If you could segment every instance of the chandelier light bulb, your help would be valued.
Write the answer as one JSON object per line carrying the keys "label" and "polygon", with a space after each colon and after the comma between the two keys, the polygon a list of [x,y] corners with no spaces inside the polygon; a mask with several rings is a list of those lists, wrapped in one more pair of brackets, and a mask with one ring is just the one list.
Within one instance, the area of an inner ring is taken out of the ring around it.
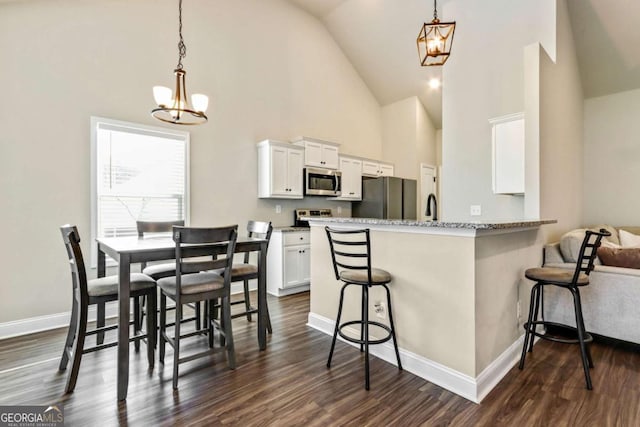
{"label": "chandelier light bulb", "polygon": [[207,96],[202,94],[193,94],[191,98],[193,107],[195,111],[204,113],[207,110],[209,101]]}
{"label": "chandelier light bulb", "polygon": [[158,106],[169,106],[171,102],[172,98],[172,92],[170,88],[162,86],[153,86],[153,93],[155,101]]}

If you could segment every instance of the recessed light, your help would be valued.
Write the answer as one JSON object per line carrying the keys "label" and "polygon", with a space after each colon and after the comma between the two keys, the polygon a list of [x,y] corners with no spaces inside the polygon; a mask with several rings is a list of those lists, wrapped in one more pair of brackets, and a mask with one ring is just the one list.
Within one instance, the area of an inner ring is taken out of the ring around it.
{"label": "recessed light", "polygon": [[429,87],[432,89],[436,89],[440,88],[441,84],[441,83],[440,79],[436,78],[433,78],[429,80]]}

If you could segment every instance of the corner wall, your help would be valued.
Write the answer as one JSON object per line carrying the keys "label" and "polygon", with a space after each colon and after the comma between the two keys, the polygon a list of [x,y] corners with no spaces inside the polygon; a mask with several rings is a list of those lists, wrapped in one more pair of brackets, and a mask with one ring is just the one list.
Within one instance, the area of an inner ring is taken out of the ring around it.
{"label": "corner wall", "polygon": [[637,185],[640,180],[640,169],[637,164],[640,157],[640,121],[638,117],[640,110],[640,89],[584,100],[584,167],[585,171],[583,184],[584,204],[584,225],[604,223],[615,225],[639,225],[640,199],[636,196],[638,192]]}
{"label": "corner wall", "polygon": [[[489,2],[480,2],[473,0],[452,0],[444,3],[442,15],[456,20],[457,24],[451,57],[443,68],[442,207],[443,218],[450,220],[515,219],[524,217],[524,203],[522,197],[492,194],[491,132],[489,118],[524,111],[524,80],[523,47],[539,41],[551,52],[555,52],[555,0],[517,2],[506,0],[496,0]],[[482,217],[470,217],[469,206],[482,205]]]}

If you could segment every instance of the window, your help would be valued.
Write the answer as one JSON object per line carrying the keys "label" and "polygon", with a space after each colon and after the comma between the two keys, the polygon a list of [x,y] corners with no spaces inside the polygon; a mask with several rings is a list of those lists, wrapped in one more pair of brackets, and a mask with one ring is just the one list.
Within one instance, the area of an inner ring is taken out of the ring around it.
{"label": "window", "polygon": [[[188,193],[188,169],[189,133],[167,129],[92,117],[91,122],[92,150],[92,238],[106,237],[137,236],[136,220],[160,221],[184,220],[188,223],[189,206]],[[97,251],[93,244],[92,251]]]}

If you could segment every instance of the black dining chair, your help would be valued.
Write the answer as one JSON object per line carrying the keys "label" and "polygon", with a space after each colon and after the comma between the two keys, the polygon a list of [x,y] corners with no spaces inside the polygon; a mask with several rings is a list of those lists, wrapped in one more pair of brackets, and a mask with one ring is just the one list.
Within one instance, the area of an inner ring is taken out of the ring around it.
{"label": "black dining chair", "polygon": [[[171,233],[174,226],[184,226],[184,220],[176,221],[136,221],[138,237],[143,239],[146,233]],[[145,262],[141,263],[141,269],[143,273],[151,277],[156,281],[163,278],[168,277],[175,276],[175,261],[164,263],[148,265]],[[194,321],[197,329],[200,329],[201,319],[201,307],[199,303],[187,305],[195,312],[194,316],[186,318],[181,318],[181,322],[187,322]],[[136,318],[139,318],[137,325],[139,327],[143,324],[143,320],[146,313],[145,301],[143,296],[142,301],[139,305],[133,306],[136,313]],[[174,310],[174,307],[168,307],[168,310]]]}
{"label": "black dining chair", "polygon": [[[80,245],[80,237],[76,226],[65,225],[60,228],[66,249],[71,270],[73,296],[71,318],[63,352],[59,367],[61,371],[66,369],[68,362],[72,359],[72,366],[67,378],[65,393],[71,393],[75,387],[83,354],[100,350],[118,345],[117,341],[88,348],[84,347],[86,336],[101,333],[118,328],[118,325],[106,326],[99,326],[94,330],[87,330],[87,319],[89,306],[118,300],[118,276],[110,276],[91,280],[87,279],[85,265]],[[145,295],[148,300],[149,308],[155,311],[157,302],[156,289],[156,283],[152,278],[140,273],[132,273],[130,279],[131,297],[135,299]],[[156,332],[156,321],[154,316],[149,316],[147,320],[147,334],[134,334],[130,341],[138,342],[143,339],[147,338],[147,349],[148,363],[150,367],[154,367],[154,353]]]}
{"label": "black dining chair", "polygon": [[[243,282],[243,293],[244,299],[233,301],[232,305],[244,304],[246,309],[242,312],[236,313],[231,316],[233,318],[246,317],[248,321],[252,321],[252,314],[259,311],[251,305],[249,287],[249,280],[258,279],[259,273],[257,265],[250,263],[250,253],[245,251],[243,263],[233,263],[231,273],[231,282]],[[247,234],[249,238],[261,238],[267,240],[267,249],[273,229],[271,222],[249,221],[247,225]],[[267,329],[269,333],[272,333],[271,321],[267,310]],[[217,313],[217,307],[214,307],[214,313]]]}
{"label": "black dining chair", "polygon": [[[237,225],[218,228],[205,228],[173,227],[173,238],[175,245],[175,267],[176,275],[158,280],[158,286],[161,291],[160,308],[159,361],[164,364],[165,347],[167,343],[174,348],[173,363],[173,388],[178,389],[178,365],[222,350],[214,347],[214,329],[220,330],[221,344],[226,349],[228,364],[231,369],[235,369],[235,357],[230,306],[230,285],[231,271],[237,235]],[[209,315],[207,328],[181,335],[181,322],[176,321],[174,327],[174,337],[167,336],[167,297],[175,301],[176,319],[181,317],[184,304],[222,299],[222,317],[219,322],[213,315],[213,303],[208,304]],[[210,350],[180,358],[181,339],[208,333]],[[199,261],[188,261],[183,252],[190,246],[207,244],[226,249],[224,258],[217,258],[215,248],[208,254],[206,249],[201,248],[200,255],[212,258]],[[223,269],[223,275],[212,270]]]}

